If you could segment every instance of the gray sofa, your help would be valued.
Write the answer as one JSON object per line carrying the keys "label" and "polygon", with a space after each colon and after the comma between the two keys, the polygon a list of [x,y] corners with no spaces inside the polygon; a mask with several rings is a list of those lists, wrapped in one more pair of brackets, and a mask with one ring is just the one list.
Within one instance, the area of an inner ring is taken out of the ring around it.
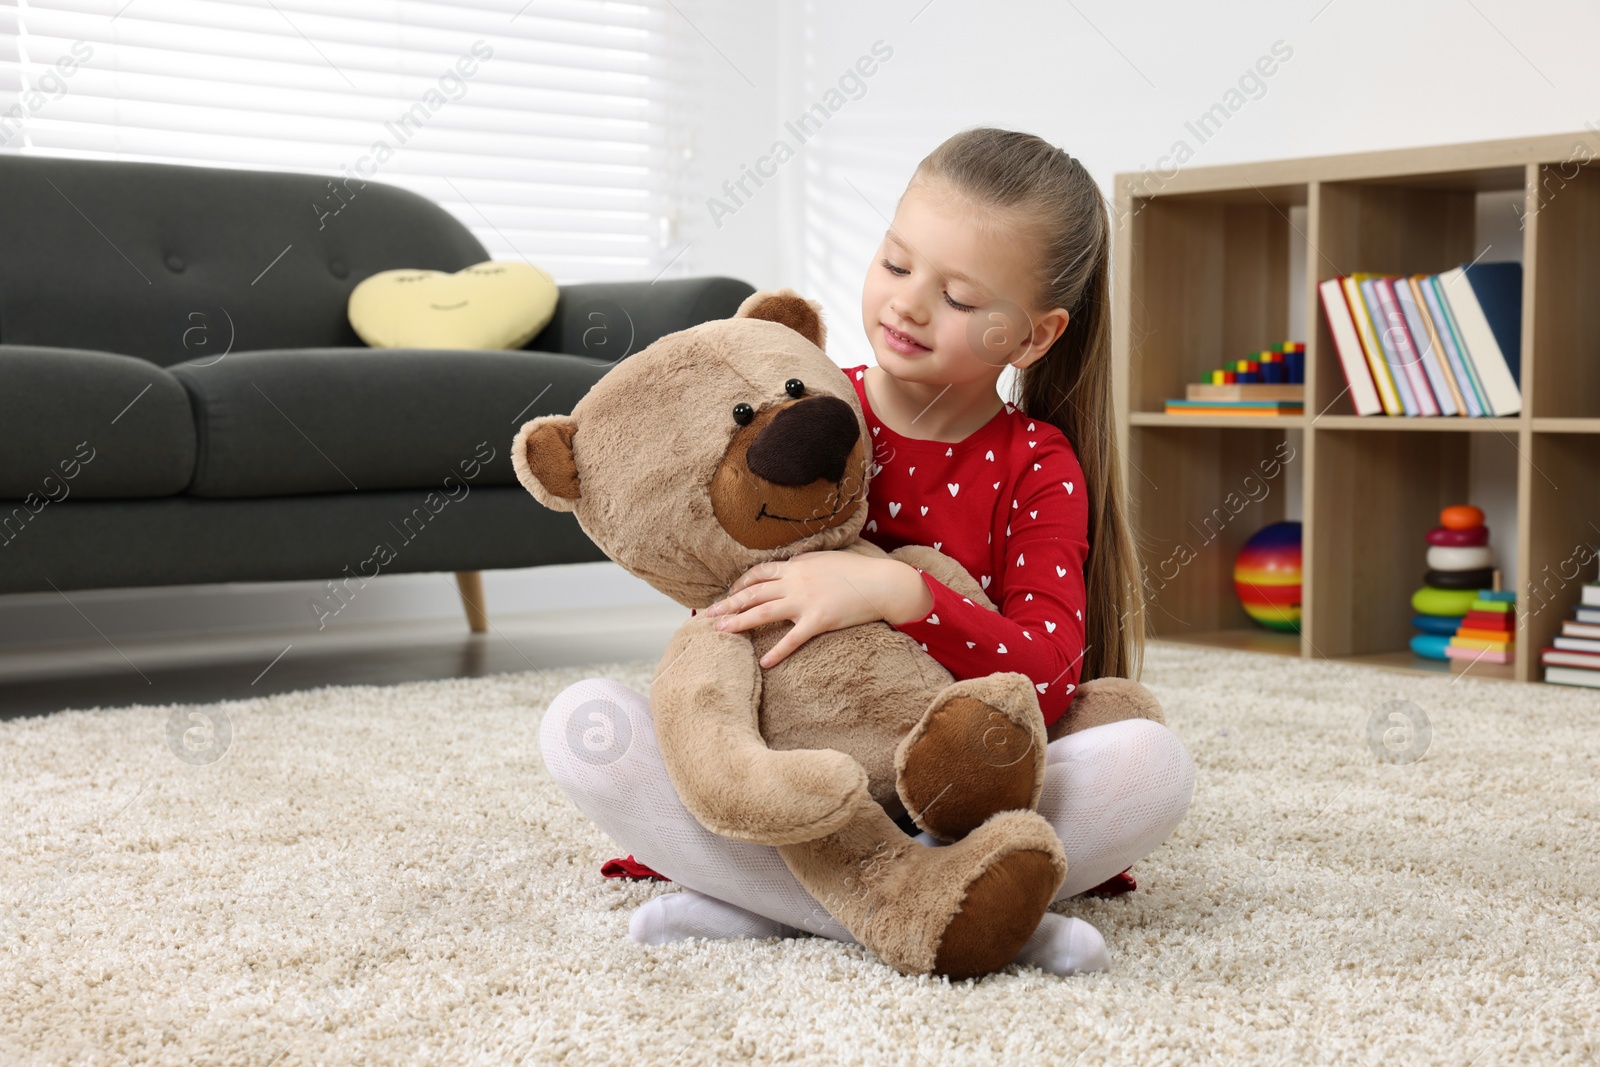
{"label": "gray sofa", "polygon": [[463,572],[605,559],[569,515],[544,509],[517,485],[507,449],[518,424],[540,414],[567,412],[615,360],[668,332],[732,314],[752,286],[726,277],[564,286],[553,322],[521,351],[368,349],[348,325],[345,302],[356,282],[381,270],[406,267],[454,271],[490,257],[471,233],[436,203],[395,187],[302,174],[0,154],[0,593],[235,581],[330,579],[425,571]]}

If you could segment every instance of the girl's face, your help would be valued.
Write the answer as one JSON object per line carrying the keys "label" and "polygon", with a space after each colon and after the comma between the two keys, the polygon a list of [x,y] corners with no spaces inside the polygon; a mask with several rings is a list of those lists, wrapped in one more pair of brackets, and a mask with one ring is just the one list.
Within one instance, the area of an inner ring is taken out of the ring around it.
{"label": "girl's face", "polygon": [[1035,285],[1011,229],[945,187],[916,181],[904,192],[889,230],[870,263],[863,290],[863,324],[879,365],[894,378],[931,384],[994,380],[1008,362],[1020,368],[1045,354],[1026,347],[1030,324],[1021,308],[1028,306]]}

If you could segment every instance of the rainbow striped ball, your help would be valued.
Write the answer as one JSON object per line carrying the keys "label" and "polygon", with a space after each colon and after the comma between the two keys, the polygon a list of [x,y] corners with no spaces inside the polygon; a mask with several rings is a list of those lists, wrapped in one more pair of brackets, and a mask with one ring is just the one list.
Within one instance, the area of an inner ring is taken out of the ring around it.
{"label": "rainbow striped ball", "polygon": [[1294,520],[1267,525],[1248,539],[1237,556],[1234,571],[1235,588],[1243,608],[1253,621],[1270,630],[1296,634],[1300,630],[1302,575],[1302,524]]}

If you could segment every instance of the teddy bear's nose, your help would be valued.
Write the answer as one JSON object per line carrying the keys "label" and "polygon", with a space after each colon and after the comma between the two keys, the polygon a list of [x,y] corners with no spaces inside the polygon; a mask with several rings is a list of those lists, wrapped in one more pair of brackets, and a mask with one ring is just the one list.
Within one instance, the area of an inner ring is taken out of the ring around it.
{"label": "teddy bear's nose", "polygon": [[773,483],[788,486],[804,486],[823,478],[836,483],[843,477],[847,461],[860,436],[858,423],[852,407],[839,397],[823,395],[803,399],[779,411],[750,445],[746,454],[746,464],[751,472]]}

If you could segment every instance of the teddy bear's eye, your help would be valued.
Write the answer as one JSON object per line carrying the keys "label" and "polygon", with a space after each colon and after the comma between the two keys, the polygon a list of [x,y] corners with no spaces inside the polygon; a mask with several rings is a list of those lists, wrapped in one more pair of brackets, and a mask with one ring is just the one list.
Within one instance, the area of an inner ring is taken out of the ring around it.
{"label": "teddy bear's eye", "polygon": [[733,409],[733,418],[741,426],[747,425],[753,420],[754,414],[753,408],[747,403],[742,402],[735,405]]}
{"label": "teddy bear's eye", "polygon": [[805,388],[803,382],[797,378],[790,378],[785,384],[785,390],[790,397],[798,399],[804,395]]}

